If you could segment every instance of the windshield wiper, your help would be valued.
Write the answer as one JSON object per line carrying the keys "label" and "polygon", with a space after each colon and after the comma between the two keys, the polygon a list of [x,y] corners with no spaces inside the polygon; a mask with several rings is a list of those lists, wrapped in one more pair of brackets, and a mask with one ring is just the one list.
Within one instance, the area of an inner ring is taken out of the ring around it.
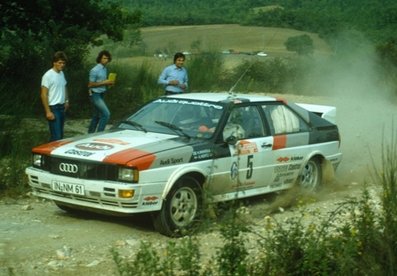
{"label": "windshield wiper", "polygon": [[122,123],[130,125],[135,127],[140,130],[145,132],[146,134],[147,132],[147,130],[140,124],[134,121],[131,121],[126,120],[119,122]]}
{"label": "windshield wiper", "polygon": [[164,126],[172,130],[179,135],[181,134],[186,137],[190,139],[191,137],[182,130],[182,129],[175,125],[167,122],[161,121],[156,121],[154,122],[160,125]]}

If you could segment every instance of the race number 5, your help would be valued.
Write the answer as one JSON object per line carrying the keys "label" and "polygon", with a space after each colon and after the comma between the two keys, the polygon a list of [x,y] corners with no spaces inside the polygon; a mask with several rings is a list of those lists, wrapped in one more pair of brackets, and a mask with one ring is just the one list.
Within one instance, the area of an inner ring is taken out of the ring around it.
{"label": "race number 5", "polygon": [[253,155],[248,155],[247,162],[247,166],[248,170],[247,171],[246,178],[249,179],[252,177],[253,171]]}

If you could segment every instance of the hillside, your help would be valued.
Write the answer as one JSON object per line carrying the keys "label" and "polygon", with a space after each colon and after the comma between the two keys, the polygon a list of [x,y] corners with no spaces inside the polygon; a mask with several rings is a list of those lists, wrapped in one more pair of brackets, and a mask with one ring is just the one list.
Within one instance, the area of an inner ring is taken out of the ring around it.
{"label": "hillside", "polygon": [[322,53],[327,53],[331,50],[326,43],[315,34],[284,28],[257,27],[249,26],[242,26],[235,24],[222,24],[220,25],[204,25],[147,27],[141,29],[143,42],[144,42],[148,53],[153,53],[159,49],[167,49],[177,51],[191,51],[192,45],[195,41],[200,41],[200,48],[205,51],[210,50],[215,50],[219,51],[229,49],[233,49],[236,51],[248,52],[255,51],[265,51],[271,55],[281,55],[287,53],[284,44],[288,37],[307,34],[313,39],[315,50],[315,54]]}

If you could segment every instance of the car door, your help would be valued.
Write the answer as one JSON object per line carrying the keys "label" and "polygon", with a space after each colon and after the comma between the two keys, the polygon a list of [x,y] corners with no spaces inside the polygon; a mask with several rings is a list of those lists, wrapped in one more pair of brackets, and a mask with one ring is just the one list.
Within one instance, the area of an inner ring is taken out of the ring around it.
{"label": "car door", "polygon": [[264,186],[263,182],[269,180],[272,175],[272,168],[267,165],[270,163],[270,154],[266,154],[272,150],[272,137],[267,135],[268,131],[264,125],[258,108],[254,105],[234,106],[222,132],[222,140],[226,142],[219,146],[218,150],[227,151],[227,157],[215,159],[211,179],[209,190],[212,195],[219,199],[229,199],[233,197],[243,197],[260,193],[255,189]]}
{"label": "car door", "polygon": [[306,157],[310,151],[310,147],[308,146],[309,136],[309,127],[307,123],[289,108],[281,102],[274,103],[262,105],[262,109],[268,122],[271,132],[273,136],[272,149],[269,162],[271,162],[273,166],[270,184],[270,189],[275,190],[287,187],[293,185],[302,167]]}

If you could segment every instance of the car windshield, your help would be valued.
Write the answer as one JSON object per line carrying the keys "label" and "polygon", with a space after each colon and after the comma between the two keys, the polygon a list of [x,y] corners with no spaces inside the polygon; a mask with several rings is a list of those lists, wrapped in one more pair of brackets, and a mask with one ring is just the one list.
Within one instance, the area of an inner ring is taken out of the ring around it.
{"label": "car windshield", "polygon": [[172,134],[189,137],[208,138],[212,137],[217,127],[224,108],[219,104],[202,101],[184,99],[160,98],[144,106],[126,120],[134,122],[131,125],[123,121],[120,125],[121,128],[134,128],[134,125],[137,125],[136,129],[140,130],[144,129],[150,132],[154,132]]}

